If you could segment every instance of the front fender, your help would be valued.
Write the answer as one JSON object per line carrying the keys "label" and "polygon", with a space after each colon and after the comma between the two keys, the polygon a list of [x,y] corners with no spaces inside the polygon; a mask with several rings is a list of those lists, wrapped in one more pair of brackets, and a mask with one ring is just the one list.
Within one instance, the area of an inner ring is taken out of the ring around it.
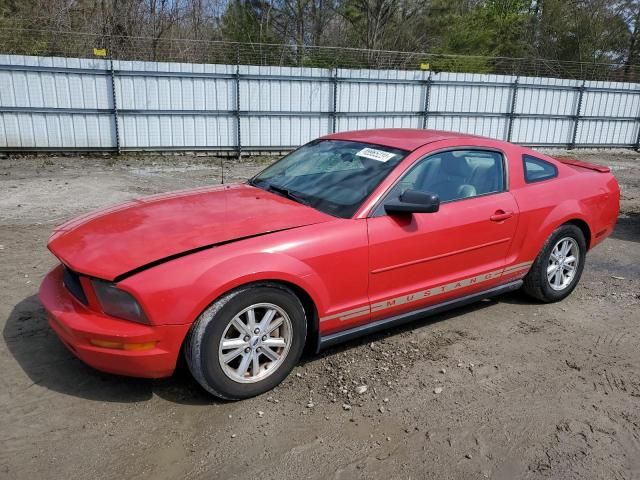
{"label": "front fender", "polygon": [[230,245],[202,251],[165,263],[139,273],[119,283],[119,287],[130,292],[139,301],[147,316],[153,324],[164,325],[192,323],[203,310],[223,294],[242,285],[265,280],[280,281],[292,284],[304,290],[310,296],[317,308],[321,311],[325,308],[328,296],[326,289],[318,274],[307,264],[284,253],[274,252],[231,253]]}
{"label": "front fender", "polygon": [[328,293],[318,273],[307,264],[300,260],[283,253],[272,253],[263,252],[254,253],[228,259],[205,272],[196,282],[200,285],[216,285],[216,288],[207,295],[201,309],[195,308],[199,312],[223,294],[237,287],[251,283],[268,280],[285,282],[297,286],[306,292],[320,311],[325,311]]}

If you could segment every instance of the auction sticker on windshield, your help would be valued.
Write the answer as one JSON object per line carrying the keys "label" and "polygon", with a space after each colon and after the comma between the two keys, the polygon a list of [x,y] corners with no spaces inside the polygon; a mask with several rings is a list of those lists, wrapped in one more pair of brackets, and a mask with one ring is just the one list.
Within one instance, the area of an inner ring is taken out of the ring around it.
{"label": "auction sticker on windshield", "polygon": [[355,154],[355,155],[382,162],[386,162],[395,156],[395,154],[388,152],[371,148],[364,148]]}

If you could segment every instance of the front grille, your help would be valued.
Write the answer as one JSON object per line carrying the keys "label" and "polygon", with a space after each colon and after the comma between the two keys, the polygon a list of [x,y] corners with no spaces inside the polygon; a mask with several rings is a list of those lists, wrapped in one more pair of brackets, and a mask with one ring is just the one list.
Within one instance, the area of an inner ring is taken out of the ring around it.
{"label": "front grille", "polygon": [[75,298],[85,305],[87,305],[88,301],[80,281],[79,275],[65,266],[63,276],[63,282],[66,287]]}

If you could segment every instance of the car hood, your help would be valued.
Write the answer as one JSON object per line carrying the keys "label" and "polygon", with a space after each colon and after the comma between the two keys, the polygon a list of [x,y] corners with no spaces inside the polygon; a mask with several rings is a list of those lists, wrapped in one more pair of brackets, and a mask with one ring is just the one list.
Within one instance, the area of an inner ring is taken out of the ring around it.
{"label": "car hood", "polygon": [[49,240],[48,247],[52,253],[71,269],[90,276],[111,280],[141,268],[191,251],[245,238],[331,220],[333,217],[287,199],[248,185],[230,185],[203,188],[146,197],[94,212],[71,220],[55,229]]}

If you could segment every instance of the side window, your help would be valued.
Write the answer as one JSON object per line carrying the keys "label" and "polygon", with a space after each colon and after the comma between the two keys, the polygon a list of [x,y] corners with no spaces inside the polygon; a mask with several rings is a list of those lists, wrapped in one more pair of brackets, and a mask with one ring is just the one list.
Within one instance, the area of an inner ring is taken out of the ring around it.
{"label": "side window", "polygon": [[523,155],[524,168],[525,180],[527,183],[531,183],[557,177],[558,172],[556,166],[546,161],[529,155]]}
{"label": "side window", "polygon": [[[391,191],[386,198],[398,198],[404,191],[408,189],[437,194],[442,202],[458,200],[504,191],[505,186],[503,156],[498,152],[479,150],[453,150],[432,155],[421,160],[416,164],[405,174]],[[381,210],[376,210],[377,215]]]}

